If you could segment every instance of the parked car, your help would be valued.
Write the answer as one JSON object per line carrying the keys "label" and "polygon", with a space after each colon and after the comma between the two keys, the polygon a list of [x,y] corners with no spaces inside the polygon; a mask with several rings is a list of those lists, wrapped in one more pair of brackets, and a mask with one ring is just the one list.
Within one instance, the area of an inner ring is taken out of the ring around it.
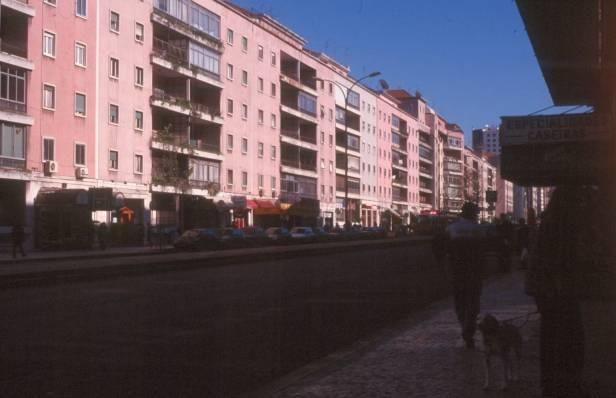
{"label": "parked car", "polygon": [[252,246],[256,246],[268,244],[270,242],[265,232],[262,228],[258,227],[244,227],[242,231],[246,240],[247,245]]}
{"label": "parked car", "polygon": [[368,234],[368,237],[374,239],[384,238],[386,236],[386,232],[384,228],[380,227],[368,227],[364,228],[364,233]]}
{"label": "parked car", "polygon": [[318,227],[317,228],[313,228],[313,231],[315,235],[315,240],[318,241],[331,241],[336,239],[338,235],[338,234],[331,232],[326,231],[324,228]]}
{"label": "parked car", "polygon": [[280,244],[284,244],[289,243],[291,239],[291,235],[288,229],[283,227],[271,227],[267,229],[266,228],[265,233],[267,237],[271,243]]}
{"label": "parked car", "polygon": [[194,228],[186,231],[178,238],[173,243],[175,248],[179,250],[194,250],[215,249],[219,245],[220,231],[215,228]]}
{"label": "parked car", "polygon": [[222,248],[233,248],[246,247],[247,243],[244,232],[242,230],[235,228],[223,228],[219,240],[220,244]]}
{"label": "parked car", "polygon": [[298,242],[307,242],[314,241],[316,237],[314,232],[311,227],[293,227],[290,231],[291,239]]}

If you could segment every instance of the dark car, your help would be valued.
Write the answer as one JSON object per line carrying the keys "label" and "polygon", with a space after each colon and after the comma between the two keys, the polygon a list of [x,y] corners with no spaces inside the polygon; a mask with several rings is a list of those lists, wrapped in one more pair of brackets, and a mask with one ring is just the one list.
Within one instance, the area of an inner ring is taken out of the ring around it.
{"label": "dark car", "polygon": [[315,241],[315,233],[311,227],[295,227],[290,230],[291,236],[292,241],[300,243],[311,242]]}
{"label": "dark car", "polygon": [[289,243],[291,239],[291,235],[288,229],[283,227],[271,227],[267,229],[266,228],[265,233],[270,242],[274,244],[285,244]]}
{"label": "dark car", "polygon": [[220,236],[219,240],[221,247],[226,249],[231,248],[238,248],[247,246],[247,241],[244,233],[241,229],[233,228],[223,228]]}
{"label": "dark car", "polygon": [[269,240],[267,235],[263,229],[259,227],[246,227],[242,229],[247,245],[252,246],[256,246],[268,244]]}
{"label": "dark car", "polygon": [[179,250],[195,250],[216,249],[219,243],[220,233],[219,229],[211,228],[194,228],[186,231],[178,238],[174,242],[174,247]]}
{"label": "dark car", "polygon": [[313,228],[313,231],[315,236],[315,240],[320,242],[329,241],[335,240],[337,238],[337,234],[330,232],[326,231],[325,229],[320,227],[315,227],[317,228]]}

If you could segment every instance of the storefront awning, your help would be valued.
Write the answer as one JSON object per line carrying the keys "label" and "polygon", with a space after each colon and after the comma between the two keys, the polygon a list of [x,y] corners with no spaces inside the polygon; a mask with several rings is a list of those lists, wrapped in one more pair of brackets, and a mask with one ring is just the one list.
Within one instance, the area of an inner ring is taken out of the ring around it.
{"label": "storefront awning", "polygon": [[[605,9],[600,12],[599,7],[610,8],[612,2],[585,1],[571,0],[516,0],[517,4],[546,82],[555,105],[561,106],[570,105],[595,105],[598,99],[601,51],[600,14],[605,19],[608,14]],[[604,26],[609,26],[609,21],[605,21]]]}

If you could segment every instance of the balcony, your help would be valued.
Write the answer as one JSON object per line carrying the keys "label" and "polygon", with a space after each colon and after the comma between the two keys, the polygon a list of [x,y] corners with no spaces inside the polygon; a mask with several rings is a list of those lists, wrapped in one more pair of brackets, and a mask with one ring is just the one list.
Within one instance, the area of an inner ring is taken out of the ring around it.
{"label": "balcony", "polygon": [[283,113],[281,116],[281,141],[294,145],[317,151],[317,130],[315,124],[305,122],[301,119]]}
{"label": "balcony", "polygon": [[397,152],[392,152],[392,167],[400,169],[406,171],[408,167],[408,163],[406,155],[403,155]]}
{"label": "balcony", "polygon": [[433,145],[430,139],[422,134],[420,132],[419,139],[419,144],[424,146],[430,149],[430,151],[433,147]]}
{"label": "balcony", "polygon": [[[350,177],[347,179],[348,183],[348,193],[354,195],[359,195],[361,191],[360,180],[357,178]],[[336,175],[336,191],[343,193],[345,192],[345,180],[343,175]]]}
{"label": "balcony", "polygon": [[177,33],[187,37],[200,44],[211,48],[216,51],[223,52],[224,48],[222,42],[216,37],[204,31],[190,25],[188,21],[184,21],[171,14],[163,5],[165,0],[155,0],[153,10],[151,17],[151,21],[172,30]]}
{"label": "balcony", "polygon": [[[356,155],[360,155],[360,141],[358,137],[354,135],[350,134],[347,135],[347,139],[345,141],[345,133],[338,130],[336,132],[336,146],[338,151],[345,152],[346,149],[349,151],[355,152]],[[346,145],[348,148],[345,148]]]}
{"label": "balcony", "polygon": [[150,101],[151,105],[184,115],[199,119],[203,121],[222,125],[223,121],[219,109],[214,108],[198,103],[192,102],[185,98],[177,97],[168,94],[163,90],[158,88],[154,88]]}
{"label": "balcony", "polygon": [[[11,10],[29,17],[34,17],[36,14],[35,9],[29,4],[29,0],[2,0],[1,3],[2,7],[6,7]],[[4,11],[1,12],[4,13]]]}
{"label": "balcony", "polygon": [[[208,70],[193,62],[189,59],[190,50],[189,46],[195,47],[193,51],[198,52],[203,49],[196,48],[196,44],[190,43],[186,40],[174,40],[173,42],[154,37],[153,50],[151,57],[151,63],[189,78],[193,78],[214,87],[222,89],[224,86],[220,80],[219,71],[219,59],[211,59],[211,64],[214,65],[213,70]],[[202,58],[195,55],[196,58],[200,59]]]}
{"label": "balcony", "polygon": [[13,169],[26,170],[26,160],[24,159],[20,159],[0,156],[0,168],[8,168]]}
{"label": "balcony", "polygon": [[398,169],[393,169],[392,172],[392,185],[406,188],[408,185],[408,174],[405,172],[401,171]]}
{"label": "balcony", "polygon": [[196,135],[195,138],[189,139],[186,133],[158,130],[153,132],[151,147],[155,149],[170,151],[186,155],[211,159],[222,161],[224,157],[221,153],[220,148],[220,144],[205,139]]}
{"label": "balcony", "polygon": [[392,132],[392,150],[394,150],[400,152],[404,154],[407,154],[407,140],[399,134],[398,133]]}

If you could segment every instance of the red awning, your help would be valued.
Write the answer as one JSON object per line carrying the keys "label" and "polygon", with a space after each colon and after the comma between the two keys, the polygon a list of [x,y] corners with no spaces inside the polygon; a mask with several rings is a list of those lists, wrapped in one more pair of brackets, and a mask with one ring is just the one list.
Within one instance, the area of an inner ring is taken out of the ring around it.
{"label": "red awning", "polygon": [[259,207],[257,201],[251,199],[247,199],[246,202],[246,208],[249,209],[255,209]]}

